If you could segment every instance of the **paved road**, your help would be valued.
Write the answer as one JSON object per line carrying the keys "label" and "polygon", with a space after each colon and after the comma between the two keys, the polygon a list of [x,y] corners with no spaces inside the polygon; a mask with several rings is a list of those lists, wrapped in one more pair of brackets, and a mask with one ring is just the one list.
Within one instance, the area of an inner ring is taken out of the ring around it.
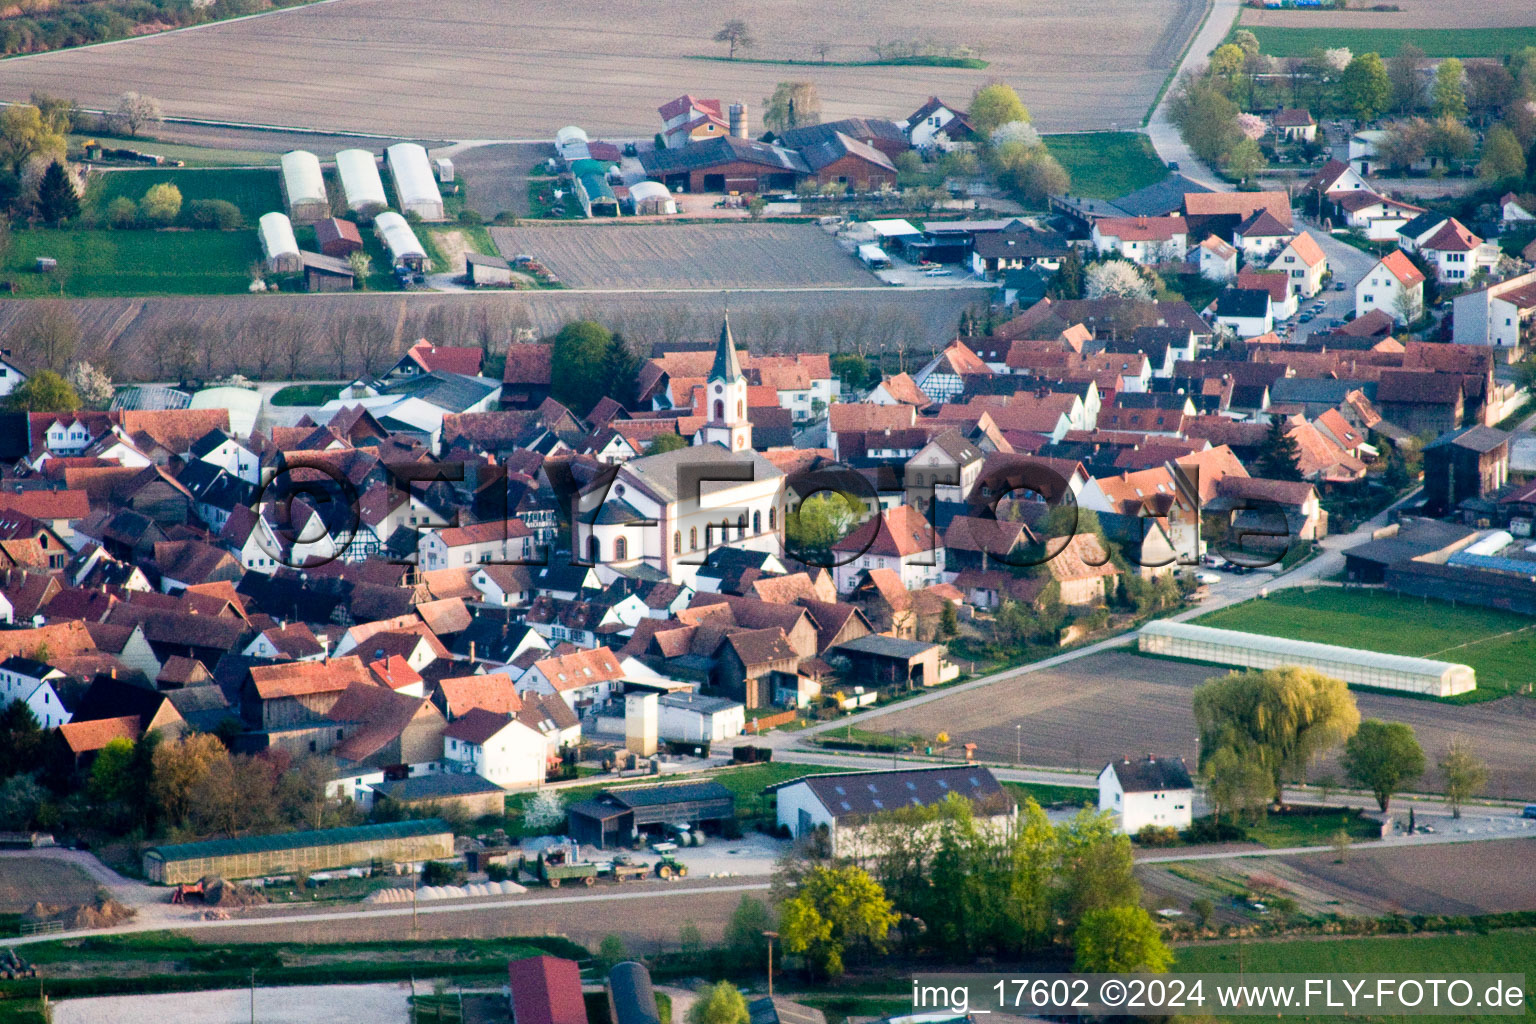
{"label": "paved road", "polygon": [[[1171,85],[1153,113],[1145,130],[1161,159],[1166,163],[1178,162],[1182,175],[1216,190],[1226,190],[1230,187],[1221,182],[1207,165],[1198,159],[1184,142],[1168,117],[1169,99],[1175,87]],[[1239,0],[1213,0],[1210,12],[1183,59],[1176,75],[1204,65],[1209,55],[1225,38],[1239,11]]]}

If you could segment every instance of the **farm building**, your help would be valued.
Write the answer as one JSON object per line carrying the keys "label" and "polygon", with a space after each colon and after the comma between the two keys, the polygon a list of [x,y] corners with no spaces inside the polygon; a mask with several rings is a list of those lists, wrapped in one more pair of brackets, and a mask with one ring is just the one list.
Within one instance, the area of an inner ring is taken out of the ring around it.
{"label": "farm building", "polygon": [[338,258],[345,258],[353,252],[363,250],[363,242],[359,229],[355,223],[337,218],[325,218],[315,224],[316,243],[322,254]]}
{"label": "farm building", "polygon": [[425,268],[427,261],[425,252],[413,230],[402,215],[393,211],[386,211],[375,217],[375,232],[390,254],[392,266],[420,272]]}
{"label": "farm building", "polygon": [[622,788],[602,791],[597,797],[576,803],[569,808],[569,834],[579,842],[605,848],[629,842],[643,828],[656,825],[677,824],[699,825],[724,821],[735,817],[734,795],[720,783],[711,781]]}
{"label": "farm building", "polygon": [[266,271],[276,274],[297,273],[302,269],[300,253],[292,224],[287,215],[277,212],[270,212],[259,217],[258,230]]}
{"label": "farm building", "polygon": [[371,217],[388,208],[388,203],[375,157],[371,152],[360,149],[348,149],[336,153],[336,165],[347,209],[366,217]]}
{"label": "farm building", "polygon": [[436,818],[361,826],[150,847],[142,857],[144,875],[152,882],[170,885],[192,882],[210,874],[232,880],[288,873],[298,869],[313,871],[373,864],[417,863],[454,856],[453,830],[443,821]]}
{"label": "farm building", "polygon": [[608,999],[609,1017],[613,1024],[660,1024],[660,1017],[651,977],[646,966],[634,961],[626,961],[617,964],[610,970],[606,985]]}
{"label": "farm building", "polygon": [[474,286],[510,286],[513,281],[513,274],[509,262],[500,256],[465,253],[466,275],[469,283]]}
{"label": "farm building", "polygon": [[1475,672],[1468,665],[1369,651],[1327,644],[1200,626],[1182,622],[1154,621],[1140,629],[1137,648],[1144,653],[1183,658],[1237,667],[1265,669],[1289,666],[1313,669],[1351,684],[1444,697],[1473,691],[1476,687]]}
{"label": "farm building", "polygon": [[423,221],[434,222],[445,220],[443,201],[425,149],[417,143],[398,143],[387,148],[386,158],[400,209],[403,213],[416,213]]}
{"label": "farm building", "polygon": [[649,215],[668,215],[677,213],[677,205],[670,191],[662,184],[652,181],[640,181],[629,187],[634,214],[638,216]]}
{"label": "farm building", "polygon": [[601,217],[617,217],[619,213],[619,202],[606,177],[606,165],[594,160],[577,161],[572,167],[576,196],[588,218]]}
{"label": "farm building", "polygon": [[583,998],[580,970],[575,961],[545,955],[510,961],[508,965],[508,998],[513,1024],[589,1024]]}
{"label": "farm building", "polygon": [[811,174],[810,168],[798,153],[769,144],[732,137],[722,137],[680,148],[645,152],[640,155],[641,164],[647,175],[662,182],[669,190],[695,192],[754,192],[779,190],[792,191],[801,179]]}
{"label": "farm building", "polygon": [[305,278],[306,290],[310,292],[329,292],[353,290],[355,283],[355,271],[346,259],[304,251],[299,254]]}
{"label": "farm building", "polygon": [[1004,828],[1012,825],[1018,804],[985,766],[969,766],[829,773],[792,779],[769,787],[764,792],[775,794],[777,822],[799,839],[822,827],[827,830],[833,856],[857,856],[863,830],[873,816],[911,806],[924,807],[942,803],[955,794],[972,802],[978,823]]}
{"label": "farm building", "polygon": [[829,137],[800,148],[799,153],[808,166],[817,185],[825,186],[835,184],[845,186],[853,191],[874,191],[895,186],[897,173],[893,163],[884,153],[870,145],[852,138],[840,132],[834,132]]}
{"label": "farm building", "polygon": [[328,217],[330,209],[319,160],[312,152],[296,150],[282,155],[280,162],[280,185],[290,220],[301,224],[310,223]]}
{"label": "farm building", "polygon": [[432,805],[461,808],[471,818],[504,813],[506,792],[502,787],[474,773],[441,773],[375,783],[372,787],[375,803],[384,802],[403,812],[414,810],[418,813]]}
{"label": "farm building", "polygon": [[555,147],[561,158],[568,164],[572,164],[579,160],[591,159],[588,137],[584,130],[576,126],[566,126],[555,133]]}

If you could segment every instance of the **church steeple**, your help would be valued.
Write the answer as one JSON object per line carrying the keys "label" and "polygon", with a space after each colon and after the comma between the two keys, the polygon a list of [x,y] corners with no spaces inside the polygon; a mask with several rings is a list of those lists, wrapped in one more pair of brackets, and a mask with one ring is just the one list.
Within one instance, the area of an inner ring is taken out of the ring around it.
{"label": "church steeple", "polygon": [[698,434],[701,443],[718,442],[733,452],[745,450],[752,446],[752,425],[747,414],[747,382],[739,361],[727,314],[723,320],[713,364],[706,385],[705,399],[708,418]]}

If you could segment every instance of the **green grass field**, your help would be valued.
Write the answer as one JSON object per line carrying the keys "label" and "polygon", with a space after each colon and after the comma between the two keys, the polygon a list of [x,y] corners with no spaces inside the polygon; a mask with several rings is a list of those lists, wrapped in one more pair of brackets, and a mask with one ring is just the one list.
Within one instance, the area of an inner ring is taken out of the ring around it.
{"label": "green grass field", "polygon": [[204,199],[222,199],[234,203],[241,211],[248,224],[254,226],[259,217],[265,213],[284,210],[277,170],[241,168],[183,169],[137,169],[104,171],[90,182],[85,205],[88,210],[104,211],[112,199],[123,195],[138,203],[151,186],[166,182],[174,184],[182,193],[184,220],[192,201]]}
{"label": "green grass field", "polygon": [[1070,194],[1093,198],[1112,199],[1163,180],[1169,172],[1153,149],[1148,137],[1138,132],[1090,132],[1084,133],[1045,135],[1042,140],[1070,175]]}
{"label": "green grass field", "polygon": [[338,397],[340,388],[336,385],[322,384],[292,384],[279,390],[269,399],[273,406],[309,406],[322,405]]}
{"label": "green grass field", "polygon": [[1529,686],[1536,675],[1531,662],[1532,643],[1536,640],[1536,619],[1497,610],[1437,602],[1376,591],[1294,588],[1219,610],[1195,620],[1202,625],[1466,664],[1476,669],[1478,690],[1473,692],[1488,700]]}
{"label": "green grass field", "polygon": [[[1175,973],[1237,973],[1240,963],[1247,972],[1318,974],[1334,973],[1445,976],[1472,973],[1528,973],[1536,958],[1536,932],[1500,931],[1493,934],[1478,934],[1348,939],[1199,944],[1176,949]],[[1500,1021],[1512,1018],[1497,1015],[1437,1016],[1436,1021]],[[1336,1019],[1308,1016],[1307,1020]]]}
{"label": "green grass field", "polygon": [[1262,824],[1244,826],[1250,839],[1272,849],[1328,845],[1336,832],[1342,829],[1355,841],[1380,838],[1380,823],[1363,817],[1359,808],[1323,814],[1268,814]]}
{"label": "green grass field", "polygon": [[1346,47],[1356,54],[1375,51],[1384,57],[1395,55],[1404,43],[1411,43],[1421,48],[1428,57],[1498,57],[1507,55],[1526,46],[1536,45],[1536,26],[1512,28],[1422,29],[1325,27],[1284,27],[1240,25],[1256,34],[1262,53],[1276,57],[1303,57],[1320,48]]}
{"label": "green grass field", "polygon": [[[250,282],[249,268],[262,258],[255,231],[43,230],[15,231],[0,270],[14,285],[16,294],[28,296],[59,295],[70,297],[188,294],[245,294]],[[57,258],[58,268],[49,274],[34,271],[36,257]]]}

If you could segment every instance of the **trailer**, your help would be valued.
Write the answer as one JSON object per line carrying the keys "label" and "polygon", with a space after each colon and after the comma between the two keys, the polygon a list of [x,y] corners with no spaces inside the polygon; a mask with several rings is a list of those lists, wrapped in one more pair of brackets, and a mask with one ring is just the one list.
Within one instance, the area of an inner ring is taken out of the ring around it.
{"label": "trailer", "polygon": [[534,876],[551,888],[558,888],[565,882],[576,882],[589,887],[595,884],[599,865],[591,862],[582,862],[579,858],[579,850],[573,842],[549,847],[539,854],[534,866]]}
{"label": "trailer", "polygon": [[651,867],[635,860],[627,855],[621,855],[614,858],[605,870],[615,884],[620,884],[626,881],[640,880],[646,878],[651,872]]}

